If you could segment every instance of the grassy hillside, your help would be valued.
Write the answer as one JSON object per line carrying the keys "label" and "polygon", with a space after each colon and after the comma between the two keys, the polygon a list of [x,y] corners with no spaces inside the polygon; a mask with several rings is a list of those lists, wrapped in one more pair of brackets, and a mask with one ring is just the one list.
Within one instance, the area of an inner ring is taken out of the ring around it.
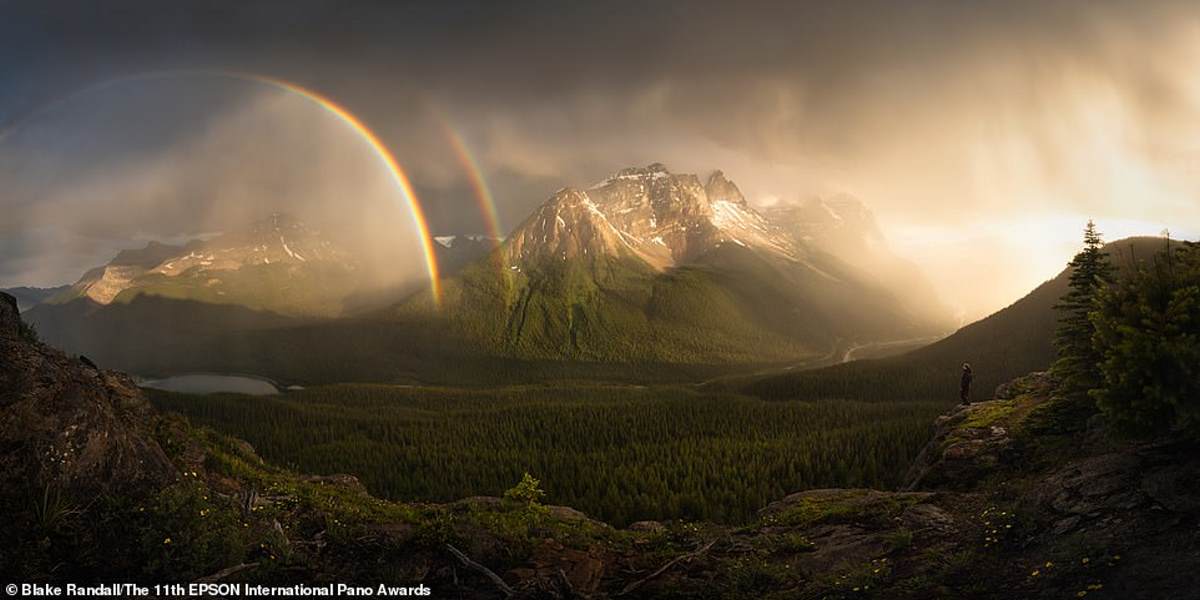
{"label": "grassy hillside", "polygon": [[[1069,271],[1065,271],[1010,306],[982,320],[965,327],[946,339],[902,355],[875,360],[863,360],[816,370],[773,375],[740,382],[734,386],[761,397],[772,399],[797,398],[839,398],[869,400],[916,400],[953,401],[957,399],[961,363],[971,362],[975,372],[974,396],[980,399],[988,397],[996,386],[1028,372],[1047,368],[1056,358],[1052,342],[1058,316],[1053,307],[1067,290]],[[1147,260],[1162,249],[1163,240],[1155,238],[1131,238],[1108,244],[1106,250],[1117,267],[1128,268],[1134,260]]]}
{"label": "grassy hillside", "polygon": [[[482,344],[489,353],[525,358],[631,362],[744,362],[785,360],[810,353],[799,341],[772,327],[755,308],[752,295],[774,292],[740,287],[732,268],[699,265],[658,273],[638,259],[602,255],[585,259],[563,261],[545,260],[518,270],[499,270],[492,262],[477,263],[448,285],[444,315],[451,329],[462,338]],[[402,318],[419,318],[426,307],[402,307]],[[748,252],[742,263],[753,259]]]}
{"label": "grassy hillside", "polygon": [[771,501],[793,490],[837,486],[895,487],[908,464],[928,438],[930,420],[946,407],[937,403],[804,402],[774,403],[732,394],[702,394],[685,387],[610,386],[585,384],[474,390],[357,385],[330,386],[274,397],[227,395],[192,396],[152,391],[151,401],[162,409],[181,412],[193,421],[248,440],[269,460],[308,472],[356,474],[373,493],[392,499],[446,501],[477,494],[499,494],[528,471],[543,480],[551,503],[569,505],[618,525],[642,519],[686,518],[742,523]]}
{"label": "grassy hillside", "polygon": [[136,286],[123,291],[114,298],[114,303],[127,303],[140,296],[150,296],[222,305],[234,305],[250,309],[299,316],[334,316],[342,313],[344,299],[360,285],[356,274],[340,266],[315,263],[299,268],[293,265],[247,265],[235,270],[208,272],[190,272],[177,276],[168,276],[156,273],[139,277]]}

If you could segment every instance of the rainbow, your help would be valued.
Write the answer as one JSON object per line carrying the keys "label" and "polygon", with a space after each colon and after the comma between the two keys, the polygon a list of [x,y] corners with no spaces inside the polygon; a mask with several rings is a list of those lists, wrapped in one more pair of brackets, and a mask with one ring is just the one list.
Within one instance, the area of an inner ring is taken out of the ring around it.
{"label": "rainbow", "polygon": [[[80,89],[44,106],[28,116],[40,114],[66,102],[72,98],[120,83],[139,80],[174,77],[195,76],[219,77],[261,83],[305,98],[339,119],[357,133],[362,140],[366,142],[386,169],[407,205],[420,235],[425,266],[430,280],[430,288],[435,306],[441,307],[441,288],[436,257],[431,236],[423,209],[407,175],[390,150],[365,123],[348,110],[330,98],[315,91],[281,79],[249,73],[220,70],[173,70],[141,73],[103,81]],[[0,131],[0,142],[25,121],[29,117],[11,123]]]}
{"label": "rainbow", "polygon": [[458,132],[443,115],[439,114],[439,120],[449,143],[460,163],[467,175],[475,194],[477,204],[485,220],[486,233],[493,239],[495,245],[499,246],[503,236],[496,210],[494,198],[486,181],[482,171],[466,143]]}

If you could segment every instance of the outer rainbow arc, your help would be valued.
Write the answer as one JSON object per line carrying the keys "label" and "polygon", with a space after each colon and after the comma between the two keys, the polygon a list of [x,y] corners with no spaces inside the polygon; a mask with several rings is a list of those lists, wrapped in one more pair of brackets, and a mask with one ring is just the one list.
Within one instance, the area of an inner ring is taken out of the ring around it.
{"label": "outer rainbow arc", "polygon": [[439,119],[450,144],[466,173],[475,192],[477,203],[484,217],[488,235],[494,239],[497,246],[503,237],[501,230],[493,196],[480,167],[462,137],[444,116],[439,114]]}
{"label": "outer rainbow arc", "polygon": [[451,147],[467,175],[475,194],[477,204],[484,218],[487,233],[493,240],[492,255],[500,278],[510,293],[513,285],[508,267],[507,258],[501,248],[504,236],[500,227],[494,199],[482,170],[463,138],[453,126],[444,112],[434,105],[432,110],[440,124]]}
{"label": "outer rainbow arc", "polygon": [[349,125],[365,140],[370,144],[387,168],[393,179],[406,198],[420,234],[426,268],[430,279],[432,295],[436,306],[441,306],[441,286],[435,251],[433,247],[433,239],[428,229],[426,217],[409,179],[388,147],[360,119],[332,100],[313,91],[285,81],[263,76],[233,72],[223,73],[228,76],[263,82],[298,94],[313,101]]}
{"label": "outer rainbow arc", "polygon": [[[435,251],[423,209],[409,179],[390,150],[371,129],[352,113],[331,99],[314,91],[280,79],[245,72],[218,70],[169,70],[142,73],[103,81],[83,88],[51,102],[26,117],[34,116],[59,105],[76,96],[126,81],[195,75],[230,78],[261,83],[296,94],[313,102],[348,125],[365,140],[387,169],[393,180],[404,196],[414,219],[420,236],[425,265],[430,280],[431,290],[435,306],[441,308],[441,287]],[[22,119],[0,129],[0,142],[17,127],[26,119]]]}

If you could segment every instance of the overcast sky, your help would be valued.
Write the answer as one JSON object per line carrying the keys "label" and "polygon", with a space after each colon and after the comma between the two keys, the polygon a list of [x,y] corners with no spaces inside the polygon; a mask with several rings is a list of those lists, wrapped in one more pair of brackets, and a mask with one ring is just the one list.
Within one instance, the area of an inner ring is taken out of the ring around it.
{"label": "overcast sky", "polygon": [[427,3],[361,2],[73,2],[0,0],[0,180],[0,285],[68,282],[130,240],[178,237],[215,230],[281,203],[315,219],[364,220],[389,208],[386,179],[352,134],[320,109],[263,85],[196,75],[149,79],[137,75],[157,71],[234,70],[289,80],[337,100],[379,133],[411,175],[436,233],[483,232],[484,223],[438,119],[450,122],[474,149],[495,194],[502,227],[511,228],[561,185],[587,185],[622,167],[661,161],[677,172],[725,171],[754,203],[792,202],[816,194],[852,193],[875,211],[894,249],[923,265],[948,301],[972,318],[1006,305],[1063,267],[1090,216],[1113,238],[1170,230],[1193,237],[1200,225],[1200,12],[1194,3],[1142,2],[533,2]]}

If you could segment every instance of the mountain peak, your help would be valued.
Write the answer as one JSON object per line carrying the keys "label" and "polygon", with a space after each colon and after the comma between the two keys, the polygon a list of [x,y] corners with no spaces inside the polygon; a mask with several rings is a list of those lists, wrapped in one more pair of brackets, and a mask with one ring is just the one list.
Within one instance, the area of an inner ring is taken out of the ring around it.
{"label": "mountain peak", "polygon": [[303,233],[308,233],[309,229],[304,222],[285,212],[275,212],[262,219],[251,224],[249,230],[254,233],[290,232]]}
{"label": "mountain peak", "polygon": [[661,163],[656,162],[643,167],[629,167],[621,169],[595,187],[605,185],[617,180],[650,178],[655,179],[669,177],[673,174]]}
{"label": "mountain peak", "polygon": [[660,162],[645,166],[621,169],[605,180],[585,190],[564,188],[555,193],[537,212],[514,232],[508,251],[512,264],[539,255],[561,260],[584,255],[633,255],[659,270],[677,265],[725,243],[755,248],[791,258],[798,254],[789,242],[749,205],[738,188],[719,171],[712,173],[704,185],[695,174],[673,174]]}
{"label": "mountain peak", "polygon": [[710,202],[726,201],[731,202],[745,206],[747,203],[739,188],[731,181],[725,177],[724,173],[720,170],[715,170],[709,177],[705,186],[706,192]]}

